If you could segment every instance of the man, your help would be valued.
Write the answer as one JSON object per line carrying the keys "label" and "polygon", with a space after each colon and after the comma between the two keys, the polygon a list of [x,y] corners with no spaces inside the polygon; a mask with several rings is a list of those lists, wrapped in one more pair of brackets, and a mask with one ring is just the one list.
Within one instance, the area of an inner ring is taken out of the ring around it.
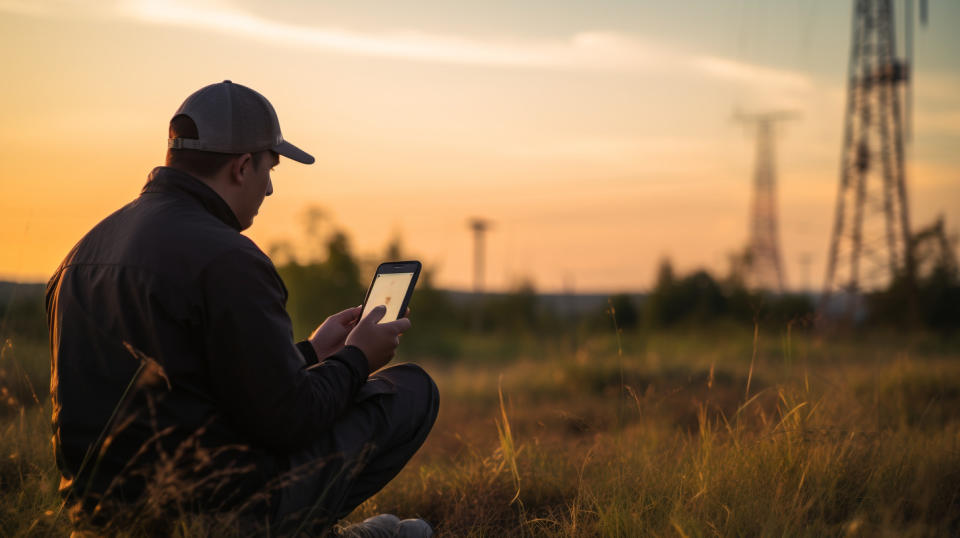
{"label": "man", "polygon": [[[123,525],[126,517],[162,517],[187,510],[226,511],[269,525],[274,534],[326,529],[384,486],[423,443],[439,410],[436,385],[422,369],[408,363],[380,370],[393,357],[401,334],[412,326],[407,318],[379,324],[385,310],[379,307],[361,321],[359,306],[328,317],[306,341],[295,344],[285,306],[287,292],[269,257],[240,232],[251,225],[265,197],[274,192],[270,173],[281,155],[308,165],[315,159],[283,139],[275,111],[265,97],[246,87],[226,81],[200,89],[186,99],[171,119],[166,166],[153,169],[139,197],[98,224],[70,252],[48,284],[46,303],[51,340],[54,444],[63,493],[78,513],[102,528]],[[383,515],[346,530],[347,535],[428,536],[433,532],[424,522]]]}

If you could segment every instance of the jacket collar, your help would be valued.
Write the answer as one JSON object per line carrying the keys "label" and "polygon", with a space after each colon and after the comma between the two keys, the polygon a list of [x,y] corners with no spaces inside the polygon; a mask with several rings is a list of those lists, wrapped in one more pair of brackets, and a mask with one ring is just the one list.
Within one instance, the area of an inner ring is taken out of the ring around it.
{"label": "jacket collar", "polygon": [[189,174],[176,169],[164,166],[153,168],[141,193],[169,193],[185,195],[197,201],[210,213],[224,223],[238,231],[242,230],[240,223],[230,207],[213,189],[200,180]]}

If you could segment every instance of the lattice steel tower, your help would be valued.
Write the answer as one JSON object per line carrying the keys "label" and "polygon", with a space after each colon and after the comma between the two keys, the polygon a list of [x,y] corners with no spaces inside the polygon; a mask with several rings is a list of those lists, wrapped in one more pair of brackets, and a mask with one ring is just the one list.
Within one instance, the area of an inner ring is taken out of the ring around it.
{"label": "lattice steel tower", "polygon": [[783,111],[758,114],[735,113],[735,119],[748,124],[756,126],[757,151],[753,187],[753,196],[750,221],[750,236],[745,259],[746,283],[751,288],[781,292],[785,291],[785,273],[782,260],[779,238],[774,149],[774,126],[775,122],[794,118],[794,113]]}
{"label": "lattice steel tower", "polygon": [[[903,61],[896,58],[893,0],[855,0],[854,7],[839,192],[829,249],[823,299],[825,306],[832,295],[844,296],[842,308],[848,315],[858,309],[862,292],[882,288],[899,274],[911,281],[914,269],[910,241],[910,223],[904,162],[904,125],[910,125],[902,116],[900,89],[904,88],[906,107],[910,107],[909,92],[912,20],[912,3],[907,2],[906,46],[908,59]],[[921,4],[922,21],[926,18],[925,2]]]}

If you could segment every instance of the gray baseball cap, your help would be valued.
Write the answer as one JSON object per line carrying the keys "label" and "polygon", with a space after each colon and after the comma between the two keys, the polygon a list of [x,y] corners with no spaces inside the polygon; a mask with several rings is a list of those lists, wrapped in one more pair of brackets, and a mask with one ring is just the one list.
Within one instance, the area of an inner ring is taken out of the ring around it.
{"label": "gray baseball cap", "polygon": [[245,86],[227,80],[203,87],[188,97],[173,116],[185,115],[194,121],[199,135],[198,139],[168,138],[168,149],[189,149],[228,154],[252,153],[269,149],[296,161],[306,164],[314,164],[314,157],[288,142],[282,136],[277,115],[272,105],[263,95]]}

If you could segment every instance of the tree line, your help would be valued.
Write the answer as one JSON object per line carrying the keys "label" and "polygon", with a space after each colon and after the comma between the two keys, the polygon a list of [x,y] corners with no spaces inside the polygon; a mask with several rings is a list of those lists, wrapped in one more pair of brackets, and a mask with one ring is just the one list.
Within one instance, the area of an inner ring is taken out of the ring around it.
{"label": "tree line", "polygon": [[[613,326],[625,331],[698,326],[715,323],[754,324],[773,329],[791,324],[813,327],[819,316],[815,298],[807,294],[773,294],[749,290],[736,270],[719,277],[704,269],[678,275],[668,259],[660,262],[655,285],[645,294],[615,294],[593,308],[559,312],[536,291],[533,281],[525,281],[506,292],[476,296],[437,288],[432,268],[425,266],[410,304],[416,329],[404,336],[406,349],[438,356],[454,356],[459,353],[461,337],[468,334],[507,337],[532,336],[543,339],[573,333],[583,335],[612,330]],[[289,243],[276,243],[268,249],[289,292],[287,307],[297,339],[305,338],[326,316],[361,303],[375,267],[381,261],[413,258],[395,238],[380,255],[358,257],[346,232],[330,224],[321,210],[313,209],[307,212],[307,242],[313,249],[298,255]],[[922,265],[928,268],[909,281],[902,274],[886,289],[866,294],[866,316],[860,320],[861,327],[892,326],[933,330],[949,334],[960,328],[960,276],[955,262],[944,258]],[[38,340],[47,338],[42,284],[0,283],[0,321],[4,340],[14,335]]]}

